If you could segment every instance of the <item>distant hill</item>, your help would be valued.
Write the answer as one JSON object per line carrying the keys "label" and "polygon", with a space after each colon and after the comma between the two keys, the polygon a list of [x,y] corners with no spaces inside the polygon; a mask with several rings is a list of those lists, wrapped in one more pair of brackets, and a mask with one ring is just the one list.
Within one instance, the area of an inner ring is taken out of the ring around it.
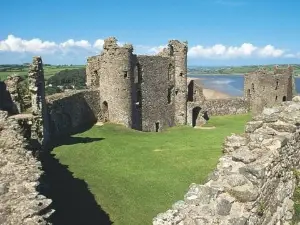
{"label": "distant hill", "polygon": [[[252,65],[250,66],[243,66],[223,67],[201,67],[193,66],[188,68],[188,74],[193,75],[197,75],[216,74],[222,74],[226,75],[231,74],[243,74],[255,71],[258,69],[263,67],[268,69],[272,71],[275,66],[276,65]],[[290,64],[294,69],[294,76],[300,76],[300,64]],[[289,65],[278,65],[281,66],[287,67]]]}

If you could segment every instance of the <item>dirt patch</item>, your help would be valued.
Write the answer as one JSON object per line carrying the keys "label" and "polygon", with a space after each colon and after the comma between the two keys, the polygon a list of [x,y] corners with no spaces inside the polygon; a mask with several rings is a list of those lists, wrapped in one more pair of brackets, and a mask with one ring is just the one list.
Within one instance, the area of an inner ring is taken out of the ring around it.
{"label": "dirt patch", "polygon": [[207,129],[205,130],[209,129],[213,129],[217,128],[214,126],[208,127],[198,126],[193,127],[196,129]]}

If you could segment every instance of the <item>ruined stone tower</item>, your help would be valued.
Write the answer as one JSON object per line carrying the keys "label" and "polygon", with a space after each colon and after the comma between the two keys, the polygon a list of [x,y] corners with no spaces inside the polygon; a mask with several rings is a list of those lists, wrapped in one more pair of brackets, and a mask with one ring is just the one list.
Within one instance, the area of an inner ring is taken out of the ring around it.
{"label": "ruined stone tower", "polygon": [[104,122],[108,121],[123,124],[128,127],[144,131],[154,131],[158,132],[166,127],[170,127],[176,125],[186,125],[187,115],[187,45],[176,40],[169,41],[169,46],[157,55],[134,55],[132,45],[117,46],[117,39],[112,37],[105,40],[104,44],[103,51],[100,55],[88,58],[86,71],[88,87],[99,91],[101,110],[99,120]]}
{"label": "ruined stone tower", "polygon": [[87,72],[87,85],[93,88],[99,88],[100,92],[100,96],[101,118],[98,118],[105,122],[109,121],[126,125],[131,128],[132,124],[132,100],[131,96],[133,81],[133,72],[132,63],[133,57],[132,53],[133,49],[131,45],[126,45],[122,47],[118,46],[115,38],[112,37],[105,40],[102,55],[88,59]]}
{"label": "ruined stone tower", "polygon": [[265,69],[261,69],[256,71],[252,73],[246,74],[244,80],[244,95],[250,103],[250,107],[253,114],[257,114],[261,113],[264,107],[271,107],[277,105],[281,102],[286,101],[291,101],[293,96],[293,75],[292,77],[293,70],[291,66],[287,68],[279,68],[276,66],[273,71],[268,71]]}
{"label": "ruined stone tower", "polygon": [[44,144],[48,141],[49,135],[49,126],[48,122],[49,122],[47,109],[45,97],[45,85],[43,65],[42,58],[39,56],[33,58],[33,60],[28,72],[29,89],[31,97],[31,112],[36,118],[33,123],[31,127],[32,133],[32,139],[35,139],[42,144]]}
{"label": "ruined stone tower", "polygon": [[170,52],[170,56],[174,58],[175,68],[175,119],[175,123],[178,125],[186,125],[187,121],[187,66],[187,54],[188,48],[186,43],[182,43],[176,40],[171,40],[169,43]]}

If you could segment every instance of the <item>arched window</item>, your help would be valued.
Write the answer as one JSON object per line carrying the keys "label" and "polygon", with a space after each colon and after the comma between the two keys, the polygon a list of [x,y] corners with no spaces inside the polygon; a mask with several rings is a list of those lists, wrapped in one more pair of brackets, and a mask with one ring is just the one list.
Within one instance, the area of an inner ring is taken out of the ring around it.
{"label": "arched window", "polygon": [[174,49],[172,45],[169,46],[170,52],[170,56],[173,56],[174,54]]}
{"label": "arched window", "polygon": [[279,85],[279,81],[280,80],[276,79],[276,83],[275,90],[277,90]]}
{"label": "arched window", "polygon": [[134,83],[141,83],[141,79],[142,81],[141,76],[141,67],[139,63],[137,63],[134,68]]}
{"label": "arched window", "polygon": [[195,81],[191,80],[188,86],[188,100],[189,102],[193,102],[193,98],[194,92],[193,94],[194,90],[194,82]]}
{"label": "arched window", "polygon": [[171,80],[174,75],[175,71],[174,65],[170,63],[168,69],[168,80]]}

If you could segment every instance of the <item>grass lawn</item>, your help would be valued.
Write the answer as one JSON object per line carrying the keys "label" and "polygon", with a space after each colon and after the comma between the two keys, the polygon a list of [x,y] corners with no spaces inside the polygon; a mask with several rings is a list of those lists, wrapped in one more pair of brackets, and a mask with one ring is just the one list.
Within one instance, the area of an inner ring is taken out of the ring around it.
{"label": "grass lawn", "polygon": [[175,202],[182,199],[191,183],[202,183],[207,176],[215,167],[221,154],[221,146],[224,142],[224,138],[232,133],[243,133],[245,123],[250,119],[250,115],[211,117],[209,124],[217,128],[207,130],[195,129],[185,126],[171,128],[161,133],[147,133],[131,130],[119,125],[107,124],[100,127],[95,126],[91,129],[75,136],[85,138],[104,138],[102,140],[86,143],[80,143],[56,147],[53,152],[61,164],[68,165],[70,171],[74,173],[75,177],[85,180],[99,205],[108,213],[115,225],[139,225],[152,224],[152,218],[158,214],[167,210]]}

